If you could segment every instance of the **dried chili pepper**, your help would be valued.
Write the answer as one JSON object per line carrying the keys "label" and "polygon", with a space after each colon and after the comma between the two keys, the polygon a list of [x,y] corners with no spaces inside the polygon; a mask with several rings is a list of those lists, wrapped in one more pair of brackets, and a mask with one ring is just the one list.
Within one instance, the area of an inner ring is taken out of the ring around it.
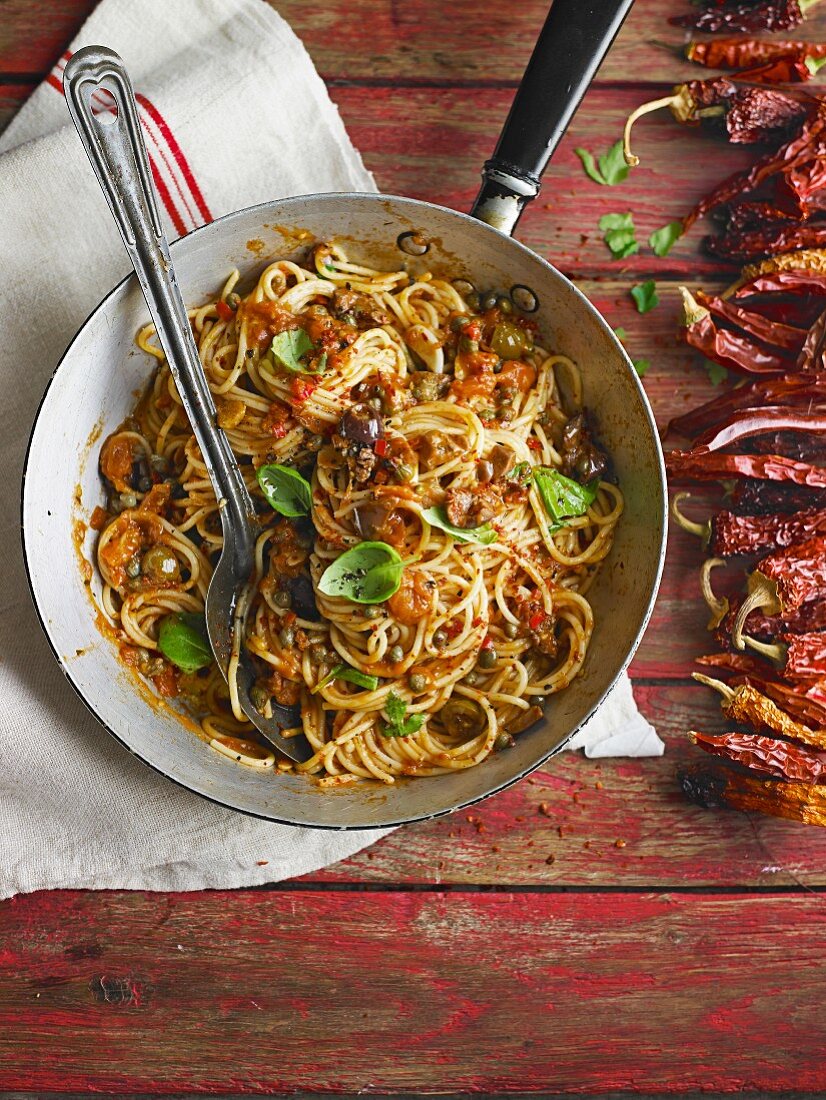
{"label": "dried chili pepper", "polygon": [[826,433],[826,413],[796,411],[780,407],[770,407],[762,409],[749,409],[741,410],[722,421],[718,426],[709,429],[697,438],[693,447],[695,453],[719,451],[725,447],[732,446],[752,437],[783,430],[799,433]]}
{"label": "dried chili pepper", "polygon": [[685,287],[680,287],[683,310],[684,337],[687,343],[701,351],[706,357],[735,372],[743,374],[778,373],[788,371],[791,365],[789,355],[782,349],[771,349],[760,345],[740,334],[717,326],[708,308],[699,304]]}
{"label": "dried chili pepper", "polygon": [[781,778],[814,783],[818,782],[824,769],[823,763],[817,756],[789,742],[749,733],[729,732],[716,736],[689,730],[689,739],[707,752],[743,766],[751,770]]}
{"label": "dried chili pepper", "polygon": [[798,249],[826,247],[826,223],[803,224],[791,222],[762,229],[728,233],[721,236],[707,236],[703,241],[703,246],[708,254],[735,264],[742,264],[773,253]]}
{"label": "dried chili pepper", "polygon": [[826,726],[826,706],[811,698],[809,694],[786,684],[778,679],[768,679],[751,675],[736,677],[731,681],[736,687],[740,682],[749,684],[778,704],[782,710],[813,731],[822,731]]}
{"label": "dried chili pepper", "polygon": [[812,295],[826,297],[826,275],[806,270],[783,270],[756,276],[745,283],[736,290],[734,295],[735,299],[748,298],[758,295],[772,294],[776,293],[786,295],[808,296]]}
{"label": "dried chili pepper", "polygon": [[704,806],[723,806],[745,812],[758,812],[811,825],[826,826],[826,790],[823,785],[781,780],[758,779],[725,766],[712,771],[708,768],[696,769],[683,773],[680,778],[682,789],[690,800]]}
{"label": "dried chili pepper", "polygon": [[684,15],[671,17],[669,21],[672,25],[692,28],[709,33],[728,31],[751,33],[762,31],[780,31],[793,28],[802,22],[806,13],[818,0],[739,0],[707,0],[700,7],[699,11]]}
{"label": "dried chili pepper", "polygon": [[737,649],[743,650],[745,643],[743,630],[747,616],[752,610],[759,609],[770,615],[779,614],[785,615],[800,608],[804,604],[815,599],[826,599],[826,537],[812,537],[803,542],[777,551],[764,557],[748,577],[748,595],[740,607],[732,631],[732,639]]}
{"label": "dried chili pepper", "polygon": [[802,406],[808,408],[819,407],[822,403],[826,408],[826,377],[803,377],[797,374],[786,374],[778,377],[756,379],[747,386],[739,386],[686,413],[672,419],[667,426],[666,435],[676,432],[687,437],[693,437],[697,432],[707,429],[720,420],[741,411],[761,406],[768,407]]}
{"label": "dried chili pepper", "polygon": [[701,451],[697,453],[690,451],[670,451],[665,457],[667,471],[676,478],[691,480],[724,480],[741,477],[746,477],[820,488],[826,488],[826,468],[816,466],[777,455],[724,454],[717,452]]}
{"label": "dried chili pepper", "polygon": [[766,675],[766,666],[750,654],[745,653],[725,651],[720,653],[705,655],[695,658],[695,663],[708,667],[712,667],[716,669],[760,677]]}
{"label": "dried chili pepper", "polygon": [[[784,633],[801,634],[826,629],[826,600],[814,600],[787,614],[766,615],[759,611],[751,611],[746,620],[746,630],[750,637],[763,641],[770,641]],[[731,605],[715,632],[715,639],[724,647],[731,646],[731,635],[737,615],[742,604],[742,599],[735,598],[730,601]]]}
{"label": "dried chili pepper", "polygon": [[[826,435],[789,431],[777,431],[755,437],[750,440],[746,449],[752,453],[765,454],[777,453],[816,465],[826,465]],[[819,410],[825,415],[826,410]]]}
{"label": "dried chili pepper", "polygon": [[826,308],[812,325],[807,335],[797,361],[797,368],[802,372],[826,371]]}
{"label": "dried chili pepper", "polygon": [[765,342],[772,346],[800,353],[808,334],[807,330],[763,317],[759,312],[754,312],[746,309],[735,301],[705,294],[701,290],[692,298],[703,308],[707,308],[712,315],[737,326],[749,335]]}
{"label": "dried chili pepper", "polygon": [[725,716],[733,722],[750,727],[758,733],[769,733],[796,740],[813,747],[826,749],[826,728],[813,728],[796,720],[786,713],[770,698],[748,683],[732,686],[698,673],[693,673],[693,678],[718,692],[721,697],[721,707]]}
{"label": "dried chili pepper", "polygon": [[[702,122],[723,123],[729,142],[737,144],[752,144],[777,138],[801,124],[811,113],[810,101],[788,90],[780,91],[770,87],[738,84],[733,81],[739,78],[751,79],[752,73],[736,73],[733,78],[717,77],[702,81],[689,81],[675,86],[671,94],[639,105],[627,118],[623,134],[623,150],[626,163],[632,167],[639,164],[639,159],[631,149],[631,131],[640,117],[668,107],[677,123],[699,126]],[[784,73],[775,69],[778,83],[790,79],[784,74],[790,67],[784,64]],[[800,66],[809,75],[807,67],[801,61]],[[768,79],[773,75],[766,69]]]}
{"label": "dried chili pepper", "polygon": [[734,484],[728,501],[730,509],[741,514],[767,514],[777,512],[788,513],[826,505],[826,493],[821,489],[803,485],[795,485],[788,482],[775,482],[750,478],[744,478]]}
{"label": "dried chili pepper", "polygon": [[772,40],[737,37],[711,39],[704,41],[690,42],[685,49],[686,59],[710,68],[738,70],[762,65],[777,59],[781,59],[791,54],[814,59],[826,58],[826,44],[794,40]]}
{"label": "dried chili pepper", "polygon": [[682,528],[700,537],[705,548],[718,559],[782,549],[815,536],[826,537],[826,509],[813,509],[792,514],[743,515],[726,510],[718,511],[702,524],[690,520],[679,510],[682,502],[690,498],[690,494],[684,492],[674,495],[671,508],[672,514]]}
{"label": "dried chili pepper", "polygon": [[826,632],[813,632],[797,635],[783,634],[780,641],[772,643],[765,643],[743,634],[743,642],[756,652],[774,662],[786,679],[793,681],[803,681],[820,680],[826,677]]}

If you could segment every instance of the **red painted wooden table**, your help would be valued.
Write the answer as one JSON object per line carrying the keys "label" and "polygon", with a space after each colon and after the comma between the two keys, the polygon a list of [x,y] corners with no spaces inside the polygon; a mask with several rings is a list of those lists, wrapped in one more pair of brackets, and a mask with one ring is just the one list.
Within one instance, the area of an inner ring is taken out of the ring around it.
{"label": "red painted wooden table", "polygon": [[[826,831],[687,805],[680,793],[677,774],[693,755],[684,734],[689,725],[721,725],[711,693],[690,681],[691,658],[705,647],[693,540],[673,533],[662,595],[633,669],[638,700],[668,743],[663,759],[597,763],[570,754],[469,813],[400,830],[368,851],[310,878],[268,889],[190,894],[50,892],[0,904],[0,1093],[110,1091],[143,1094],[277,1092],[671,1092],[691,1090],[820,1090],[826,1087],[826,921],[820,895],[826,881]],[[685,6],[681,0],[639,0],[519,231],[521,239],[573,275],[615,326],[624,326],[631,355],[652,361],[645,383],[660,422],[713,393],[704,373],[674,339],[676,287],[687,278],[723,286],[726,278],[696,252],[696,234],[659,261],[648,250],[621,263],[610,262],[596,225],[601,213],[633,209],[639,238],[683,213],[707,184],[743,162],[743,154],[655,115],[639,132],[643,164],[622,187],[602,188],[585,179],[573,147],[606,151],[628,110],[693,70],[662,45],[681,39],[665,18]],[[546,0],[497,5],[419,0],[280,0],[278,7],[304,39],[382,189],[467,208],[544,14]],[[5,0],[0,9],[0,113],[6,122],[61,52],[92,5],[88,0]],[[627,295],[631,283],[656,277],[662,305],[641,318]],[[826,17],[810,20],[811,37],[826,38]]]}

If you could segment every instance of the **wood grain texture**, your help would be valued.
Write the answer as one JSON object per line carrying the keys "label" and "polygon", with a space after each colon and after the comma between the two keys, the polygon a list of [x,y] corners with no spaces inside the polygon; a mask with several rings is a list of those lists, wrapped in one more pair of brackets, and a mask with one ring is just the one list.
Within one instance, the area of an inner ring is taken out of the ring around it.
{"label": "wood grain texture", "polygon": [[[824,1087],[826,912],[819,897],[763,897],[614,895],[273,892],[246,892],[200,896],[59,892],[22,898],[5,906],[6,937],[0,957],[0,1088],[37,1090],[262,1092],[321,1091],[417,1092],[683,1090],[714,1082],[717,1089],[818,1089]],[[792,961],[784,930],[797,930]]]}

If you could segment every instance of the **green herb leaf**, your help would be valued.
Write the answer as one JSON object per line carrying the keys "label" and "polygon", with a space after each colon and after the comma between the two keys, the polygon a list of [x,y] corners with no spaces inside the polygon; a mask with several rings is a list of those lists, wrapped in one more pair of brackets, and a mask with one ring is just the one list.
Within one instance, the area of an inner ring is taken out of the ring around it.
{"label": "green herb leaf", "polygon": [[304,328],[297,328],[278,333],[273,338],[270,349],[270,353],[277,364],[286,370],[295,373],[303,373],[318,374],[323,373],[326,366],[326,352],[320,357],[315,368],[311,369],[306,357],[315,350],[315,346]]}
{"label": "green herb leaf", "polygon": [[631,287],[630,293],[636,304],[637,309],[640,314],[647,313],[659,304],[659,298],[656,292],[656,285],[653,279]]}
{"label": "green herb leaf", "polygon": [[598,184],[612,186],[623,182],[629,174],[629,167],[625,161],[623,151],[622,141],[618,140],[606,153],[598,158],[598,168],[591,153],[583,148],[576,148],[575,153],[580,157],[586,174]]}
{"label": "green herb leaf", "polygon": [[521,484],[526,484],[531,480],[533,469],[530,463],[526,461],[521,461],[515,465],[507,475],[507,479]]}
{"label": "green herb leaf", "polygon": [[644,377],[651,365],[649,360],[645,358],[632,360],[632,364],[636,372],[640,378]]}
{"label": "green herb leaf", "polygon": [[627,332],[625,328],[621,327],[614,328],[614,333],[620,341],[624,341],[627,337]]}
{"label": "green herb leaf", "polygon": [[378,677],[366,674],[345,664],[339,664],[331,670],[329,674],[323,678],[312,692],[314,694],[332,681],[339,679],[352,683],[369,691],[373,691],[377,689],[379,682]]}
{"label": "green herb leaf", "polygon": [[206,633],[205,619],[203,615],[188,613],[175,613],[166,616],[161,620],[158,638],[158,648],[165,657],[184,672],[191,674],[212,663],[213,657]]}
{"label": "green herb leaf", "polygon": [[819,71],[826,63],[826,58],[815,58],[810,56],[804,57],[804,62],[807,68],[812,75],[816,75]]}
{"label": "green herb leaf", "polygon": [[297,470],[278,464],[268,464],[258,468],[256,472],[257,481],[271,507],[280,514],[289,517],[308,516],[311,509],[311,485]]}
{"label": "green herb leaf", "polygon": [[400,585],[404,564],[396,549],[383,542],[375,541],[361,543],[340,555],[323,573],[318,584],[319,591],[327,595],[345,598],[357,603],[370,604],[383,602],[395,593]]}
{"label": "green herb leaf", "polygon": [[483,545],[488,545],[496,541],[498,537],[497,533],[489,523],[475,528],[460,528],[450,523],[446,516],[444,506],[428,508],[422,512],[423,517],[429,524],[447,532],[459,541]]}
{"label": "green herb leaf", "polygon": [[649,245],[657,256],[662,257],[667,255],[675,243],[683,235],[683,226],[681,221],[673,221],[659,229],[654,231],[649,237]]}
{"label": "green herb leaf", "polygon": [[563,521],[585,514],[596,497],[598,489],[598,479],[584,486],[560,473],[555,467],[535,467],[534,472],[534,482],[540,495],[545,510],[553,522],[550,527],[551,533],[566,525]]}
{"label": "green herb leaf", "polygon": [[574,150],[580,158],[585,172],[592,180],[601,185],[606,185],[607,181],[597,167],[593,155],[583,148],[579,147]]}
{"label": "green herb leaf", "polygon": [[389,721],[384,724],[380,732],[386,737],[400,737],[407,736],[418,731],[424,722],[424,714],[413,714],[406,718],[407,703],[393,692],[390,692],[386,701],[384,709]]}
{"label": "green herb leaf", "polygon": [[705,360],[703,365],[708,375],[709,379],[714,386],[718,386],[728,379],[728,372],[726,368],[719,364],[709,360]]}
{"label": "green herb leaf", "polygon": [[599,228],[603,231],[605,243],[615,258],[623,258],[639,252],[639,245],[634,236],[635,231],[632,214],[629,212],[624,214],[614,213],[607,214],[599,219]]}

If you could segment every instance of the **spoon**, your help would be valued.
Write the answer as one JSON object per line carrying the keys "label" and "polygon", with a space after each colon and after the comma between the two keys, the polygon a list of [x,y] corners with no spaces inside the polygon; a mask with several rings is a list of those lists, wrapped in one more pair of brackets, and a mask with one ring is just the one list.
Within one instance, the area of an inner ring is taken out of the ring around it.
{"label": "spoon", "polygon": [[241,710],[270,744],[296,763],[308,760],[313,750],[304,736],[284,738],[281,731],[301,724],[300,708],[272,704],[272,719],[265,718],[253,705],[249,693],[256,676],[242,644],[246,607],[245,590],[253,571],[255,542],[260,522],[225,433],[217,426],[215,404],[203,370],[162,227],[131,83],[120,56],[104,46],[88,46],[77,51],[65,67],[63,84],[70,113],[110,207],[138,279],[179,394],[198,443],[219,503],[224,545],[207,592],[205,615],[208,636],[215,659],[226,679],[234,650],[238,659],[235,679]]}

